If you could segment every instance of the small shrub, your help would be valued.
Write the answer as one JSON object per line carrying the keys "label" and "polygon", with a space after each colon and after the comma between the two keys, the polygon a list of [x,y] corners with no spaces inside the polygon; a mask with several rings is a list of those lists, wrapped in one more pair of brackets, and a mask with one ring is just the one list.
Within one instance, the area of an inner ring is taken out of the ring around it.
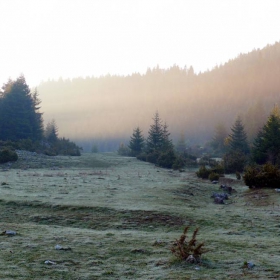
{"label": "small shrub", "polygon": [[210,174],[212,171],[213,170],[206,168],[203,164],[203,167],[202,165],[196,173],[197,177],[204,179],[208,179]]}
{"label": "small shrub", "polygon": [[209,180],[212,181],[218,181],[220,176],[218,173],[212,172],[211,172],[208,177]]}
{"label": "small shrub", "polygon": [[171,251],[175,256],[181,260],[186,260],[187,262],[194,263],[200,263],[201,261],[201,255],[206,252],[209,251],[204,248],[204,243],[199,243],[197,244],[196,236],[198,232],[199,229],[197,227],[196,229],[193,233],[192,237],[189,241],[185,240],[188,239],[186,235],[189,228],[190,227],[186,227],[184,231],[183,235],[181,235],[180,239],[175,241],[172,247],[171,246]]}
{"label": "small shrub", "polygon": [[45,150],[44,153],[45,155],[50,156],[56,156],[59,154],[54,150],[56,149],[49,148]]}
{"label": "small shrub", "polygon": [[152,163],[157,164],[159,156],[159,152],[153,151],[155,152],[149,153],[147,154],[146,161]]}
{"label": "small shrub", "polygon": [[224,168],[221,164],[216,162],[216,164],[212,166],[211,170],[213,170],[211,171],[220,175],[223,175],[225,173]]}
{"label": "small shrub", "polygon": [[129,156],[130,154],[130,150],[125,144],[121,143],[117,152],[119,155],[124,156]]}
{"label": "small shrub", "polygon": [[16,152],[7,148],[4,148],[4,149],[0,151],[0,163],[4,163],[13,161],[17,161],[18,160],[18,156]]}
{"label": "small shrub", "polygon": [[180,155],[177,155],[175,160],[172,166],[172,167],[174,170],[178,170],[184,167],[185,166],[185,162],[184,158]]}
{"label": "small shrub", "polygon": [[272,163],[268,163],[262,166],[253,166],[247,167],[244,173],[243,178],[245,184],[250,188],[254,187],[259,188],[278,188],[280,184],[280,171],[277,166],[270,164]]}
{"label": "small shrub", "polygon": [[240,172],[237,171],[236,174],[236,179],[239,180],[241,179],[241,175]]}
{"label": "small shrub", "polygon": [[173,164],[175,163],[176,157],[174,152],[173,149],[171,149],[164,152],[161,152],[158,158],[158,162],[157,162],[160,167],[168,168],[172,168]]}

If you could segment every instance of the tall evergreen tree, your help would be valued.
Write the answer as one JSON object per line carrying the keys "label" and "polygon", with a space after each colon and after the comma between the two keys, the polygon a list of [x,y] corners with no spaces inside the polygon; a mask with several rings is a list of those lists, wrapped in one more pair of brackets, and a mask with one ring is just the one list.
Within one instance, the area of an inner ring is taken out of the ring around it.
{"label": "tall evergreen tree", "polygon": [[227,139],[227,141],[229,145],[229,151],[225,154],[223,158],[224,164],[224,168],[226,173],[237,172],[242,172],[244,168],[247,161],[247,155],[249,152],[249,146],[247,141],[247,137],[242,121],[240,117],[238,117],[235,122],[235,123],[231,129],[232,132]]}
{"label": "tall evergreen tree", "polygon": [[58,129],[55,121],[54,119],[47,123],[44,135],[45,135],[46,140],[50,143],[53,144],[58,141]]}
{"label": "tall evergreen tree", "polygon": [[226,150],[226,148],[225,141],[228,134],[226,129],[224,125],[221,123],[215,127],[215,132],[211,142],[211,145],[216,153],[219,154],[223,154]]}
{"label": "tall evergreen tree", "polygon": [[174,146],[171,139],[170,138],[170,134],[168,130],[168,126],[166,122],[165,122],[162,128],[162,150],[173,150],[174,148]]}
{"label": "tall evergreen tree", "polygon": [[167,124],[162,125],[161,119],[160,118],[158,112],[156,112],[154,118],[153,117],[154,123],[150,127],[146,144],[146,151],[147,155],[146,160],[149,162],[157,164],[162,167],[171,168],[176,160],[176,157],[173,144],[169,137],[170,135]]}
{"label": "tall evergreen tree", "polygon": [[229,141],[230,151],[236,151],[241,152],[245,154],[248,154],[249,152],[249,145],[247,140],[247,136],[245,130],[240,116],[236,119],[235,123],[231,129],[232,133],[229,136]]}
{"label": "tall evergreen tree", "polygon": [[41,100],[39,99],[39,95],[37,91],[37,89],[36,88],[32,95],[33,106],[34,118],[32,118],[33,130],[33,134],[35,139],[41,139],[43,135],[44,131],[43,120],[42,115],[43,117],[43,113],[39,112],[40,108]]}
{"label": "tall evergreen tree", "polygon": [[136,156],[140,154],[143,151],[145,140],[142,134],[142,132],[138,126],[135,130],[134,128],[133,135],[132,135],[129,143],[129,147],[131,150],[131,154],[132,156]]}
{"label": "tall evergreen tree", "polygon": [[154,123],[150,126],[146,143],[147,152],[149,153],[158,152],[161,150],[163,143],[163,129],[160,117],[158,112],[156,112],[154,117],[153,119]]}
{"label": "tall evergreen tree", "polygon": [[24,76],[21,76],[14,81],[10,80],[3,86],[1,94],[0,111],[0,132],[1,130],[0,138],[3,140],[9,140],[16,141],[22,139],[40,140],[42,136],[43,132],[42,121],[42,115],[39,111],[38,105],[41,104],[36,91],[33,96],[25,80]]}
{"label": "tall evergreen tree", "polygon": [[280,117],[279,110],[277,106],[275,106],[262,130],[260,130],[254,142],[252,153],[253,158],[257,163],[262,164],[269,161],[273,164],[280,163]]}

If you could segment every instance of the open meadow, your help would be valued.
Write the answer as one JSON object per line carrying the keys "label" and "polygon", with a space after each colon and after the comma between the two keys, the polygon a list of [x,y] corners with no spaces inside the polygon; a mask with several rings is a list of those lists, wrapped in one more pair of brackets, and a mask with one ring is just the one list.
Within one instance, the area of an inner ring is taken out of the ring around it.
{"label": "open meadow", "polygon": [[[215,204],[211,196],[213,192],[222,192],[217,184],[196,178],[195,169],[187,169],[183,172],[159,168],[149,163],[139,161],[135,158],[121,157],[113,153],[84,154],[80,157],[40,157],[31,154],[28,159],[23,157],[9,168],[3,165],[0,174],[0,253],[0,279],[167,279],[280,279],[280,194],[273,189],[251,190],[232,176],[222,180],[236,190],[224,204]],[[177,260],[172,254],[170,249],[175,240],[181,238],[184,228],[190,225],[190,238],[195,227],[199,227],[198,242],[205,242],[205,248],[210,251],[202,255],[202,264],[191,264]],[[254,267],[249,268],[243,264],[247,261],[253,262]]]}

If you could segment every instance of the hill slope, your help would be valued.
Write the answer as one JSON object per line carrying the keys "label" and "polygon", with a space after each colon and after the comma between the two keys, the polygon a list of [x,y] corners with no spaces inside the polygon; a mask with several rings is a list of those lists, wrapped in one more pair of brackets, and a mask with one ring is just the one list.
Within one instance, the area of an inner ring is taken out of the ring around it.
{"label": "hill slope", "polygon": [[269,45],[263,49],[254,50],[246,54],[241,54],[234,59],[207,72],[195,74],[192,67],[181,69],[175,65],[168,69],[153,68],[147,70],[146,74],[142,75],[136,73],[130,76],[114,76],[78,78],[70,80],[47,81],[38,85],[38,91],[42,100],[42,109],[45,113],[45,119],[56,119],[61,135],[75,139],[108,137],[129,137],[138,124],[146,134],[156,109],[161,117],[168,124],[173,137],[184,131],[188,140],[203,141],[211,138],[215,124],[223,122],[228,128],[232,125],[237,115],[241,114],[244,118],[249,137],[253,137],[257,129],[265,120],[268,113],[276,102],[280,102],[280,43],[276,41],[275,45]]}

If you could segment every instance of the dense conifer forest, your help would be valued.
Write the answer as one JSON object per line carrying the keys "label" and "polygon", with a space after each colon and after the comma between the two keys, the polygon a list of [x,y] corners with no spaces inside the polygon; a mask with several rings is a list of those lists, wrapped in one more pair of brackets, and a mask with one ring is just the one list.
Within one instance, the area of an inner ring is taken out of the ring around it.
{"label": "dense conifer forest", "polygon": [[[97,142],[101,139],[103,144],[111,141],[114,151],[121,140],[128,139],[136,125],[139,125],[146,137],[152,118],[156,110],[160,113],[162,120],[168,122],[172,140],[178,139],[182,133],[190,143],[199,143],[203,144],[212,138],[217,126],[221,125],[228,129],[232,126],[237,116],[242,118],[249,142],[252,142],[258,131],[262,127],[274,105],[280,101],[280,43],[276,41],[275,45],[268,45],[262,49],[257,49],[246,54],[242,54],[222,65],[218,65],[211,70],[201,73],[196,73],[191,65],[181,68],[175,65],[167,69],[162,69],[158,66],[147,70],[145,74],[135,73],[129,76],[114,76],[110,75],[99,77],[79,77],[72,79],[49,80],[41,83],[37,88],[42,100],[42,106],[47,119],[55,118],[62,132],[71,138],[90,143]],[[106,149],[110,149],[109,143]]]}

